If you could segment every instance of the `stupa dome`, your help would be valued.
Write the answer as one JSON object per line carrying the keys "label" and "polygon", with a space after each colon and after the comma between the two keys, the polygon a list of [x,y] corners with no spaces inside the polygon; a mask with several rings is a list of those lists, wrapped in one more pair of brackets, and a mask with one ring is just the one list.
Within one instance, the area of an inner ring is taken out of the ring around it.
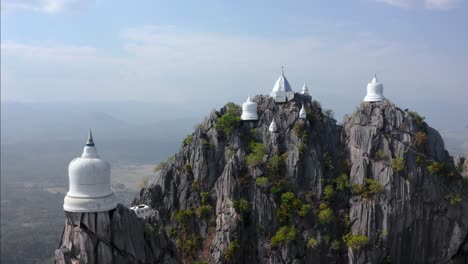
{"label": "stupa dome", "polygon": [[309,95],[309,90],[305,82],[304,83],[301,89],[301,94],[304,95]]}
{"label": "stupa dome", "polygon": [[379,82],[378,81],[377,76],[375,75],[371,82],[367,84],[367,94],[365,98],[364,99],[365,102],[372,102],[381,101],[385,99],[383,95],[383,84]]}
{"label": "stupa dome", "polygon": [[270,96],[274,98],[277,103],[280,103],[288,101],[293,99],[294,98],[294,94],[288,81],[284,75],[284,70],[283,68],[280,76],[276,82],[270,94]]}
{"label": "stupa dome", "polygon": [[71,161],[68,168],[69,174],[69,190],[64,200],[64,210],[71,212],[96,212],[107,211],[113,209],[117,206],[117,202],[116,197],[110,186],[110,176],[111,172],[109,163],[107,161],[100,159],[94,144],[91,132],[90,130],[86,145],[84,148],[82,156]]}
{"label": "stupa dome", "polygon": [[253,102],[249,96],[247,99],[247,100],[242,106],[242,112],[241,119],[244,120],[258,120],[257,107],[257,103]]}
{"label": "stupa dome", "polygon": [[272,132],[277,132],[277,126],[275,121],[274,118],[273,119],[269,127],[269,131]]}
{"label": "stupa dome", "polygon": [[304,119],[306,119],[307,115],[304,107],[304,104],[303,104],[301,109],[299,113],[299,118]]}

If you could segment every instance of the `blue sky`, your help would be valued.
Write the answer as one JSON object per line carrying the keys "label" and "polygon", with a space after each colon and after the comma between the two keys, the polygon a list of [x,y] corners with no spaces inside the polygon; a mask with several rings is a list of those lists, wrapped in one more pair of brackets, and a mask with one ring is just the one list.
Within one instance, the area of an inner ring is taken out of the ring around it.
{"label": "blue sky", "polygon": [[64,0],[2,0],[1,27],[1,100],[21,101],[138,100],[152,102],[170,101],[176,104],[199,103],[201,113],[230,101],[242,102],[249,95],[269,93],[284,64],[287,77],[297,91],[305,80],[314,96],[339,114],[352,111],[365,95],[365,86],[375,72],[384,84],[386,96],[401,106],[430,111],[429,104],[436,104],[467,113],[468,81],[468,2],[464,0],[387,0],[265,1],[92,1]]}

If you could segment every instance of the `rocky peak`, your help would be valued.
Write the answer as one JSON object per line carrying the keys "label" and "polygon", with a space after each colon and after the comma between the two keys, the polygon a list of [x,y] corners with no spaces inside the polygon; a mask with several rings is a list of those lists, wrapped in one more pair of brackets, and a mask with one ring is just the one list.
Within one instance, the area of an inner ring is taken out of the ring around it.
{"label": "rocky peak", "polygon": [[[338,126],[329,111],[323,111],[319,103],[311,100],[311,96],[295,94],[294,100],[279,105],[269,96],[257,96],[253,99],[258,105],[259,121],[240,121],[241,107],[231,103],[217,111],[213,111],[184,141],[178,153],[159,166],[159,176],[148,188],[142,189],[135,202],[151,205],[157,213],[149,225],[160,231],[157,241],[167,241],[154,246],[150,242],[140,243],[141,232],[125,232],[128,242],[120,250],[137,255],[142,263],[178,261],[184,263],[380,263],[453,263],[467,257],[466,240],[468,229],[468,199],[463,182],[437,131],[429,127],[417,113],[400,109],[389,101],[362,103],[352,116],[345,116],[343,126]],[[77,245],[87,240],[72,236],[77,225],[68,220],[64,233],[65,241],[59,253],[78,256],[69,244]],[[267,130],[274,117],[279,131],[273,133]],[[143,226],[136,221],[131,223],[118,222],[123,230],[128,225]],[[307,119],[298,118],[303,103],[307,113]],[[134,253],[140,247],[152,249],[142,254]],[[125,208],[119,208],[116,212],[123,213]]]}

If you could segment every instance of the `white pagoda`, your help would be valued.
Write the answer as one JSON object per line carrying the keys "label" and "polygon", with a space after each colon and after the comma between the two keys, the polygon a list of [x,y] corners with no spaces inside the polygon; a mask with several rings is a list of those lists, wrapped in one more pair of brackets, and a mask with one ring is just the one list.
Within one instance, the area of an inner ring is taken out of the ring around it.
{"label": "white pagoda", "polygon": [[367,84],[367,94],[365,98],[364,99],[365,102],[374,102],[381,101],[385,99],[383,93],[383,84],[379,82],[378,81],[377,76],[375,75],[371,82]]}
{"label": "white pagoda", "polygon": [[269,131],[272,132],[277,132],[277,127],[274,117],[269,127]]}
{"label": "white pagoda", "polygon": [[301,94],[304,95],[309,95],[309,90],[305,82],[304,83],[301,89]]}
{"label": "white pagoda", "polygon": [[258,120],[257,107],[257,103],[253,102],[249,96],[247,99],[247,100],[242,106],[242,112],[241,119],[244,120]]}
{"label": "white pagoda", "polygon": [[82,156],[74,159],[70,162],[68,170],[69,172],[69,190],[64,200],[64,210],[70,212],[99,212],[113,210],[117,205],[117,200],[115,195],[110,186],[110,180],[111,170],[108,162],[100,158],[95,147],[91,131],[89,131],[88,139],[83,151]]}
{"label": "white pagoda", "polygon": [[276,82],[270,94],[270,96],[274,98],[277,103],[281,103],[286,102],[293,99],[294,97],[294,93],[288,81],[284,75],[284,70],[282,67],[282,71],[280,76]]}

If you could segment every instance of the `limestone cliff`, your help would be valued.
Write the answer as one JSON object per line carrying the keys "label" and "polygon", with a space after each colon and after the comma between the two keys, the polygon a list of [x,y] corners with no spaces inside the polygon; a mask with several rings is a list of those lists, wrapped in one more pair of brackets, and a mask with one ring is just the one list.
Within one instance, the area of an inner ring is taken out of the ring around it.
{"label": "limestone cliff", "polygon": [[[445,150],[441,136],[426,124],[417,113],[402,110],[390,102],[362,103],[353,115],[344,119],[343,126],[337,125],[329,111],[323,111],[319,103],[306,96],[296,94],[294,100],[284,104],[276,104],[271,97],[258,96],[253,99],[258,105],[259,121],[240,121],[240,107],[230,103],[218,111],[214,111],[185,140],[179,152],[160,166],[159,178],[146,189],[142,189],[135,203],[146,203],[157,210],[149,223],[154,230],[151,237],[145,237],[145,224],[127,209],[120,207],[108,213],[86,214],[68,214],[61,247],[56,253],[59,263],[68,263],[62,259],[80,259],[83,263],[124,262],[151,263],[422,263],[458,263],[468,258],[468,199],[466,183],[456,169],[453,160]],[[279,130],[274,134],[267,129],[274,117]],[[299,119],[299,111],[303,103],[307,112],[307,120]]]}

